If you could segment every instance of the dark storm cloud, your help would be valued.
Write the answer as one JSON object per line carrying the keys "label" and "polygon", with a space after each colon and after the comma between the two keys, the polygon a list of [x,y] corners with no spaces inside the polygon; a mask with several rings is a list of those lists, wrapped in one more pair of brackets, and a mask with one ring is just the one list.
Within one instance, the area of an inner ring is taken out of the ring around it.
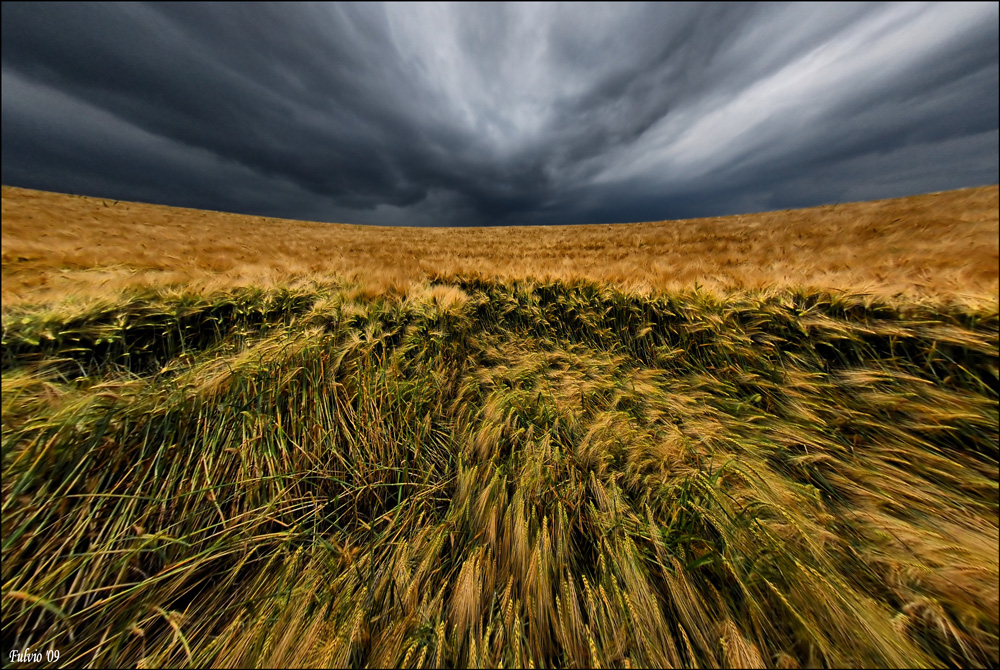
{"label": "dark storm cloud", "polygon": [[36,188],[286,217],[399,225],[474,225],[622,221],[711,215],[901,195],[997,182],[998,5],[788,5],[712,4],[626,5],[384,5],[6,3],[2,3],[3,183]]}

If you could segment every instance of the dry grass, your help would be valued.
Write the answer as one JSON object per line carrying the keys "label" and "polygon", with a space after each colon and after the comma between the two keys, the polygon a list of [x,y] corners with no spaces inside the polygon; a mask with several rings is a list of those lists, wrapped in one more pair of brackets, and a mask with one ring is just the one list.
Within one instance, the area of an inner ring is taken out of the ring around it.
{"label": "dry grass", "polygon": [[402,289],[437,275],[475,275],[504,281],[530,277],[542,280],[590,280],[630,288],[680,290],[694,284],[721,289],[795,287],[943,297],[986,296],[996,300],[998,288],[998,190],[995,186],[886,200],[741,216],[634,224],[547,227],[438,229],[364,227],[282,220],[48,193],[4,186],[3,191],[2,275],[4,305],[58,298],[69,292],[102,294],[130,286],[198,283],[206,288],[242,285],[251,282],[286,286],[291,278],[322,278],[332,273],[354,278],[373,290]]}

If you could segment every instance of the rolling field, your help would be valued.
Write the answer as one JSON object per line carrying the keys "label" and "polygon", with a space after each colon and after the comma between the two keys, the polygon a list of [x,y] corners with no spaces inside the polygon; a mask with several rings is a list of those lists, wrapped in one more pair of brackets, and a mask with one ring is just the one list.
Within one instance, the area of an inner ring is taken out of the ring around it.
{"label": "rolling field", "polygon": [[3,188],[3,345],[2,611],[5,666],[10,650],[59,650],[58,665],[278,667],[991,667],[1000,664],[998,485],[998,198],[996,186],[892,200],[714,219],[574,228],[398,229],[281,221]]}
{"label": "rolling field", "polygon": [[180,285],[204,290],[252,284],[278,286],[334,274],[361,284],[373,292],[402,291],[436,276],[470,275],[507,281],[529,277],[549,281],[586,280],[637,291],[678,291],[699,285],[722,291],[785,287],[935,298],[984,296],[996,303],[998,288],[998,186],[991,186],[891,200],[845,204],[741,216],[634,224],[498,228],[385,228],[292,221],[56,194],[3,186],[2,295],[5,306],[25,301],[61,299],[67,292],[102,297],[125,287]]}

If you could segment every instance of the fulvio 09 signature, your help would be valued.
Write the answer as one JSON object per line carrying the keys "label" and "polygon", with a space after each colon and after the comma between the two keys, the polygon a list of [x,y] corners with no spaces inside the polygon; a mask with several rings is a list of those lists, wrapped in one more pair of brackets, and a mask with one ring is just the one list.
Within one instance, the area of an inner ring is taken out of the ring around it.
{"label": "fulvio 09 signature", "polygon": [[[16,649],[9,651],[10,663],[40,663],[43,659],[43,655],[41,651],[32,651],[29,649],[22,651]],[[59,659],[60,653],[58,650],[49,649],[44,653],[45,661],[50,662],[54,662]]]}

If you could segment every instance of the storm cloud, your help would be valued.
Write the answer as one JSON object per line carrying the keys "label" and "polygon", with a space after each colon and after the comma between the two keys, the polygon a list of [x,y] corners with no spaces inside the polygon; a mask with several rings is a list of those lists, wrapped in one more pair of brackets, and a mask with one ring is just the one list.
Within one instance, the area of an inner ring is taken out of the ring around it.
{"label": "storm cloud", "polygon": [[2,181],[8,185],[105,197],[310,220],[392,225],[506,225],[614,222],[707,216],[908,195],[998,182],[999,75],[998,3],[964,4],[450,4],[2,3]]}

